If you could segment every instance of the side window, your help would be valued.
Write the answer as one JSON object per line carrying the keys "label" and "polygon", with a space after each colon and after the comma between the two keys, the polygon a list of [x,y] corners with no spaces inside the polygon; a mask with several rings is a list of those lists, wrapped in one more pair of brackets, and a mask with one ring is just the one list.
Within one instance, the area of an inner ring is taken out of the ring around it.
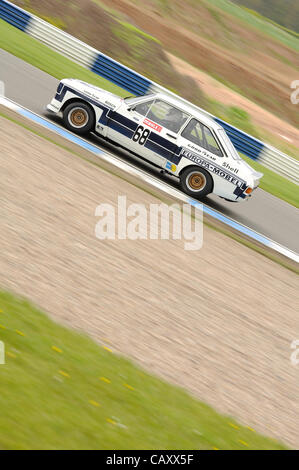
{"label": "side window", "polygon": [[223,156],[222,152],[219,147],[210,129],[205,126],[204,127],[205,140],[207,145],[206,149],[207,148],[211,153],[217,154],[216,155],[221,157]]}
{"label": "side window", "polygon": [[204,146],[204,142],[203,125],[194,119],[192,119],[182,133],[182,137],[183,137],[189,140],[193,143],[202,147]]}
{"label": "side window", "polygon": [[147,115],[149,119],[154,121],[164,127],[174,132],[174,133],[178,133],[180,129],[189,117],[186,113],[161,100],[156,100],[150,109]]}
{"label": "side window", "polygon": [[149,101],[137,104],[136,106],[132,108],[135,111],[144,116],[146,116],[146,115],[149,110],[151,106],[154,102],[154,100],[151,100]]}
{"label": "side window", "polygon": [[210,129],[195,119],[193,118],[189,123],[182,133],[182,137],[186,138],[193,143],[211,152],[212,153],[221,157],[223,156],[222,152],[219,147]]}

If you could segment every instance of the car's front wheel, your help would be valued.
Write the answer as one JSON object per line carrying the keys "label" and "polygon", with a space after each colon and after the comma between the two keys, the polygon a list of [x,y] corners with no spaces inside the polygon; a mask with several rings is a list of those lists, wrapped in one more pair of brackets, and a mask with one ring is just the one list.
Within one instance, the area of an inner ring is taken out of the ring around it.
{"label": "car's front wheel", "polygon": [[193,197],[202,198],[213,191],[213,181],[211,175],[204,169],[197,166],[193,166],[191,167],[187,167],[180,175],[180,184],[183,191],[187,194]]}
{"label": "car's front wheel", "polygon": [[94,127],[95,119],[93,111],[87,104],[80,102],[73,102],[66,107],[63,112],[63,120],[66,127],[73,132],[81,135],[88,134]]}

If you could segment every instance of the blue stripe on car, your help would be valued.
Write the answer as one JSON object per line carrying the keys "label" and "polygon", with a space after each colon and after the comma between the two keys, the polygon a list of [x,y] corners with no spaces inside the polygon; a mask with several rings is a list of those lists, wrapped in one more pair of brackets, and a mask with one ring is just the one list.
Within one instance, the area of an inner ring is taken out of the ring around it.
{"label": "blue stripe on car", "polygon": [[[122,125],[130,129],[135,132],[138,126],[138,123],[135,122],[119,113],[112,111],[110,111],[108,116],[109,120],[110,118]],[[110,123],[109,126],[110,128]]]}
{"label": "blue stripe on car", "polygon": [[133,131],[127,127],[112,119],[110,119],[109,122],[109,128],[110,128],[116,131],[129,138],[130,139],[133,137],[134,131]]}

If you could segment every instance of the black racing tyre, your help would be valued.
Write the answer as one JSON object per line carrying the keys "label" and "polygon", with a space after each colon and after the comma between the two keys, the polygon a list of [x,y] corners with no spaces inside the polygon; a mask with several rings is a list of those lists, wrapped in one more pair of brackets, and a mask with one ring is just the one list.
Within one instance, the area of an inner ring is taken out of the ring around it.
{"label": "black racing tyre", "polygon": [[94,129],[95,119],[93,111],[88,104],[78,101],[80,102],[73,102],[66,107],[63,112],[63,121],[66,127],[74,133],[82,135],[87,134],[93,129]]}
{"label": "black racing tyre", "polygon": [[198,166],[190,166],[183,170],[180,176],[180,184],[183,191],[190,196],[198,198],[202,198],[212,192],[213,188],[213,181],[211,175],[204,169]]}

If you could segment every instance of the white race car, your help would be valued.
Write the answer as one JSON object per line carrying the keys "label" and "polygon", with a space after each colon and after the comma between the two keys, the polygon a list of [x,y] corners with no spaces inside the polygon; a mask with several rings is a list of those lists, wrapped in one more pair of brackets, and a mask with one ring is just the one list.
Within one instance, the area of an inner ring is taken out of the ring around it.
{"label": "white race car", "polygon": [[123,99],[102,89],[76,79],[64,79],[59,83],[55,96],[47,107],[48,111],[61,114],[66,127],[77,134],[83,135],[93,132],[161,168],[166,172],[179,178],[182,190],[192,197],[201,198],[212,193],[230,201],[241,201],[247,199],[258,185],[263,174],[255,171],[241,158],[221,126],[191,105],[185,104],[167,95],[157,93]]}

